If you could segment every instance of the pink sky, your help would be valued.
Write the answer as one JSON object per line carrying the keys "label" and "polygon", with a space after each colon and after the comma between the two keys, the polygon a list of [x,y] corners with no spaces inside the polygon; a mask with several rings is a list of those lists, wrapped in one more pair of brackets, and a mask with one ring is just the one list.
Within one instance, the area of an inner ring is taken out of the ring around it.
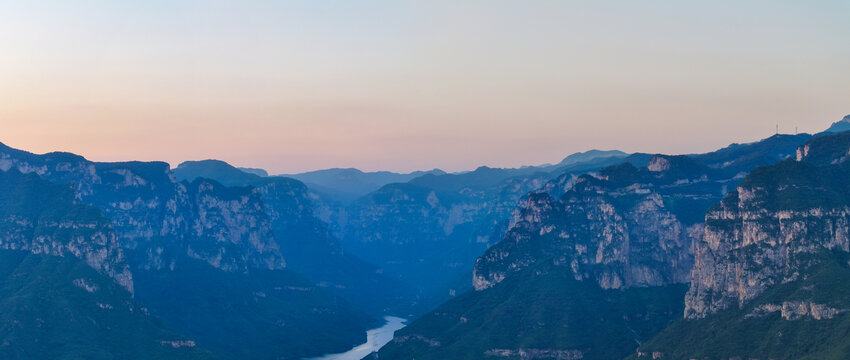
{"label": "pink sky", "polygon": [[775,2],[714,2],[703,5],[667,3],[534,2],[519,6],[503,1],[453,2],[298,2],[153,2],[142,4],[56,1],[34,5],[29,2],[0,5],[0,143],[35,152],[70,151],[94,160],[165,160],[175,165],[184,160],[218,158],[240,166],[263,167],[276,174],[335,167],[405,171],[435,168],[456,171],[484,165],[509,167],[558,161],[569,153],[593,148],[648,152],[685,153],[709,151],[733,142],[752,141],[771,135],[777,121],[784,132],[817,132],[850,112],[850,48],[847,44],[849,6],[843,2],[820,2],[815,6],[779,4]]}

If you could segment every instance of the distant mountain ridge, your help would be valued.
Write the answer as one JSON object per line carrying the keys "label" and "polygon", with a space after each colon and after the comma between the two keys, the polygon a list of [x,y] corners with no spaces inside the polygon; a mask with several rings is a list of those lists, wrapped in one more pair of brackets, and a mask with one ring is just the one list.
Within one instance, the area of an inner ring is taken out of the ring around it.
{"label": "distant mountain ridge", "polygon": [[232,186],[234,191],[243,187],[252,188],[261,199],[273,234],[289,268],[300,273],[332,293],[337,294],[376,315],[382,314],[387,304],[397,301],[396,296],[411,296],[412,291],[406,291],[402,285],[381,274],[381,268],[364,261],[343,249],[339,241],[319,216],[322,210],[318,202],[320,196],[299,180],[280,176],[263,177],[245,172],[223,161],[218,160],[185,161],[172,171],[179,180],[195,182],[208,179]]}
{"label": "distant mountain ridge", "polygon": [[334,168],[294,174],[284,174],[276,176],[290,177],[301,181],[318,191],[327,193],[341,200],[348,201],[377,190],[382,186],[392,183],[404,183],[422,175],[433,174],[445,174],[443,170],[436,169],[425,171],[417,171],[409,173],[397,173],[386,171],[366,172],[353,168]]}
{"label": "distant mountain ridge", "polygon": [[[733,146],[711,153],[691,156],[643,155],[641,166],[622,162],[588,174],[562,174],[523,198],[514,212],[504,238],[484,252],[475,263],[473,280],[474,290],[450,300],[398,332],[397,338],[378,353],[376,358],[394,358],[441,359],[459,352],[469,359],[486,359],[495,356],[510,359],[532,358],[611,359],[628,357],[639,343],[647,341],[679,318],[684,307],[684,293],[693,263],[692,244],[701,240],[705,211],[744,178],[739,173],[795,156],[796,149],[811,136],[780,135],[749,144]],[[601,338],[589,334],[605,334]]]}
{"label": "distant mountain ridge", "polygon": [[460,280],[469,277],[475,259],[485,250],[504,236],[513,210],[524,195],[545,185],[548,180],[563,174],[577,174],[594,171],[609,165],[630,162],[644,165],[648,158],[641,155],[635,155],[625,158],[616,156],[596,157],[590,160],[573,163],[562,168],[545,169],[534,167],[511,169],[480,167],[473,171],[441,175],[427,174],[403,183],[389,184],[348,204],[326,203],[326,221],[334,225],[344,247],[361,257],[380,266],[400,280],[414,285],[422,296],[413,312],[419,313],[469,288],[471,283]]}
{"label": "distant mountain ridge", "polygon": [[328,194],[333,198],[345,201],[350,201],[375,191],[388,184],[413,182],[418,184],[427,183],[429,178],[433,176],[453,175],[458,177],[456,183],[462,183],[469,181],[466,185],[472,186],[483,181],[489,181],[491,185],[509,177],[526,175],[538,172],[557,172],[576,164],[607,158],[611,159],[624,158],[630,154],[617,150],[591,150],[587,151],[571,154],[555,165],[525,166],[516,169],[481,166],[475,170],[450,173],[437,169],[407,173],[398,173],[386,171],[366,172],[353,168],[334,168],[294,174],[288,174],[276,175],[297,179],[305,183],[316,191]]}
{"label": "distant mountain ridge", "polygon": [[[330,224],[334,233],[340,238],[344,247],[395,275],[402,281],[426,289],[439,289],[441,299],[449,292],[466,288],[449,285],[471,269],[471,261],[494,239],[499,237],[517,200],[526,193],[543,185],[545,181],[563,172],[574,173],[593,171],[608,165],[628,161],[644,165],[648,157],[636,156],[628,160],[624,152],[592,150],[570,155],[558,164],[546,167],[527,167],[516,169],[502,169],[483,166],[473,171],[451,174],[438,171],[397,174],[386,172],[365,173],[355,169],[332,169],[302,174],[301,178],[313,192],[314,213]],[[221,160],[186,161],[173,170],[178,179],[190,181],[197,177],[208,177],[232,186],[252,185],[262,190],[272,181],[282,181],[287,177],[275,176],[265,178],[244,172]],[[327,188],[309,182],[321,178],[348,184],[370,180],[393,181],[356,199],[342,196]],[[444,247],[454,248],[450,255],[442,252]],[[366,239],[381,239],[372,243]],[[284,235],[292,231],[280,231]]]}
{"label": "distant mountain ridge", "polygon": [[[495,168],[482,166],[472,171],[464,171],[450,174],[438,169],[400,173],[384,171],[365,172],[355,168],[333,168],[300,173],[273,175],[296,179],[305,183],[313,190],[340,201],[350,201],[379,189],[385,185],[395,183],[405,183],[416,180],[414,183],[427,183],[430,176],[452,175],[457,177],[456,183],[468,186],[474,186],[482,181],[487,181],[492,185],[509,177],[526,175],[538,172],[559,172],[574,165],[606,158],[610,160],[624,158],[630,155],[618,150],[594,150],[570,154],[555,165],[525,166],[518,168]],[[179,180],[186,180],[190,182],[196,177],[213,178],[227,186],[236,186],[259,181],[256,177],[269,177],[268,173],[265,169],[235,167],[220,160],[209,159],[197,161],[184,161],[172,170]]]}
{"label": "distant mountain ridge", "polygon": [[574,153],[566,157],[559,163],[551,166],[558,168],[564,167],[578,163],[603,158],[624,158],[630,155],[630,154],[617,150],[598,150],[594,149],[583,152]]}
{"label": "distant mountain ridge", "polygon": [[[364,339],[363,331],[377,321],[377,314],[369,315],[333,294],[327,289],[316,285],[290,270],[282,250],[293,248],[287,241],[301,241],[301,245],[294,248],[305,248],[326,240],[318,236],[277,237],[275,218],[267,211],[266,194],[253,187],[227,187],[212,179],[198,178],[190,182],[178,180],[164,162],[131,162],[103,163],[91,162],[80,156],[64,153],[34,154],[0,145],[0,169],[10,172],[18,171],[65,187],[82,204],[99,209],[111,222],[132,276],[136,299],[145,304],[150,313],[222,358],[315,356],[329,351],[342,350]],[[301,195],[285,189],[276,193],[279,214],[291,206],[299,212],[298,202],[284,201]],[[306,192],[306,186],[292,179],[280,178],[276,182],[299,184]],[[301,218],[287,217],[290,228],[302,222]],[[93,264],[101,264],[102,251],[96,251]],[[80,251],[86,259],[85,247],[75,245],[70,252]],[[61,248],[61,241],[44,244],[49,248]],[[314,346],[308,340],[320,340]],[[260,177],[236,171],[254,178]]]}
{"label": "distant mountain ridge", "polygon": [[[86,358],[302,358],[343,349],[363,341],[363,331],[387,313],[415,318],[374,358],[465,359],[718,359],[722,358],[847,359],[850,353],[846,340],[850,327],[850,135],[842,130],[850,115],[830,127],[836,133],[778,135],[701,154],[673,155],[594,150],[569,155],[557,164],[505,169],[482,166],[468,172],[367,173],[354,169],[330,169],[321,174],[336,189],[214,160],[188,161],[171,170],[166,162],[91,162],[81,156],[60,152],[38,155],[0,145],[0,318],[0,357],[47,359],[67,353]],[[364,195],[336,192],[347,184],[358,192],[390,180]],[[43,339],[60,345],[46,348]]]}
{"label": "distant mountain ridge", "polygon": [[263,177],[268,177],[269,173],[264,169],[258,168],[254,168],[238,167],[238,169],[245,172]]}
{"label": "distant mountain ridge", "polygon": [[836,133],[850,131],[850,115],[846,115],[843,119],[832,124],[825,132],[830,133]]}
{"label": "distant mountain ridge", "polygon": [[186,161],[181,163],[175,168],[172,171],[177,180],[192,182],[198,178],[203,178],[212,179],[226,186],[243,186],[261,181],[262,176],[252,172],[236,168],[225,162],[220,160],[208,159],[209,160],[191,161]]}

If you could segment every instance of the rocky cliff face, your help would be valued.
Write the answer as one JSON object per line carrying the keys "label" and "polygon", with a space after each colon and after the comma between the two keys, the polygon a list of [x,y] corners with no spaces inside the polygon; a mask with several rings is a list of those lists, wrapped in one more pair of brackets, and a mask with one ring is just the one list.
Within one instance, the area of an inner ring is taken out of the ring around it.
{"label": "rocky cliff face", "polygon": [[719,203],[707,212],[704,236],[695,245],[695,261],[690,288],[685,296],[684,320],[680,320],[640,347],[633,359],[678,358],[847,359],[850,353],[846,345],[846,330],[850,328],[850,216],[850,165],[845,158],[850,151],[850,133],[815,137],[799,148],[796,157],[776,164],[755,169]]}
{"label": "rocky cliff face", "polygon": [[236,188],[226,188],[213,180],[199,179],[189,185],[189,199],[194,205],[192,228],[192,235],[187,246],[187,252],[189,256],[206,261],[214,267],[227,271],[244,271],[248,269],[281,269],[285,267],[285,262],[272,232],[271,221],[266,212],[266,207],[260,192],[250,187]]}
{"label": "rocky cliff face", "polygon": [[114,222],[123,244],[143,269],[173,269],[176,260],[184,256],[201,259],[222,270],[242,272],[252,269],[278,269],[284,267],[283,257],[277,247],[261,197],[249,188],[228,188],[209,180],[201,180],[190,183],[177,182],[165,163],[111,163],[95,165],[102,181],[92,186],[92,195],[82,196],[83,200],[101,208]]}
{"label": "rocky cliff face", "polygon": [[258,193],[266,204],[266,211],[274,229],[278,241],[285,255],[292,258],[297,264],[307,260],[309,254],[322,255],[329,257],[343,256],[343,251],[341,246],[331,233],[327,225],[316,215],[315,197],[304,184],[299,181],[287,178],[269,178],[256,185]]}
{"label": "rocky cliff face", "polygon": [[[26,247],[33,252],[79,256],[96,268],[127,284],[122,276],[132,274],[134,296],[168,326],[190,336],[199,346],[213,350],[222,358],[303,358],[341,350],[364,340],[364,330],[373,325],[374,318],[287,268],[276,234],[279,229],[286,236],[287,244],[310,244],[312,233],[294,233],[289,231],[305,225],[303,214],[313,215],[284,183],[298,181],[274,178],[264,187],[225,187],[213,180],[178,181],[165,162],[94,163],[75,155],[59,153],[41,155],[0,147],[0,167],[23,172],[46,183],[51,182],[66,190],[68,197],[80,206],[97,212],[108,227],[85,221],[68,222],[64,217],[51,223],[40,219],[27,222],[18,217],[6,217],[6,222],[16,226],[10,233],[35,232],[27,241],[2,242],[12,248]],[[171,338],[156,346],[180,348],[191,343]],[[90,281],[84,279],[73,284],[83,292],[96,291]],[[323,258],[316,266],[334,269],[336,264]],[[94,228],[81,236],[65,236],[72,228],[77,232]],[[103,302],[102,310],[107,311],[116,305]],[[374,288],[387,288],[380,283]]]}
{"label": "rocky cliff face", "polygon": [[50,183],[33,174],[21,174],[16,168],[0,172],[0,249],[26,251],[35,254],[58,256],[70,256],[80,259],[91,267],[112,279],[131,293],[133,292],[133,278],[115,233],[109,220],[102,216],[99,210],[78,203],[71,188]]}
{"label": "rocky cliff face", "polygon": [[[580,357],[584,359],[606,359],[623,358],[634,352],[636,346],[649,340],[681,317],[683,302],[693,263],[693,246],[704,237],[705,212],[739,184],[754,167],[773,163],[794,155],[797,147],[808,139],[808,135],[776,136],[750,144],[736,144],[712,153],[688,156],[651,156],[640,165],[624,164],[605,168],[594,174],[567,173],[555,178],[521,200],[508,223],[509,228],[504,238],[485,252],[475,264],[473,282],[476,289],[450,300],[399,332],[399,341],[391,342],[379,352],[380,357],[438,359],[459,355],[471,359],[484,359],[496,356]],[[777,301],[770,300],[761,312],[768,317],[783,313],[791,317],[840,316],[845,307],[815,299],[808,302],[796,299]]]}
{"label": "rocky cliff face", "polygon": [[[548,193],[531,194],[524,202],[511,221],[511,227],[504,240],[489,249],[476,263],[473,280],[476,290],[483,290],[499,282],[507,276],[542,260],[571,269],[575,280],[591,279],[604,289],[616,289],[640,286],[659,286],[688,281],[692,262],[690,245],[701,236],[702,225],[690,215],[694,210],[720,198],[729,179],[714,179],[712,170],[686,157],[655,156],[647,167],[638,169],[629,164],[605,169],[595,176],[585,175],[575,178],[573,186],[557,200]],[[562,188],[560,184],[546,188]]]}
{"label": "rocky cliff face", "polygon": [[[697,244],[691,289],[686,296],[685,317],[690,318],[701,318],[730,307],[741,307],[773,286],[798,280],[806,274],[807,269],[821,261],[814,255],[824,251],[850,251],[850,203],[847,195],[850,185],[846,180],[850,169],[845,161],[850,147],[850,133],[816,138],[799,148],[796,160],[788,160],[776,165],[755,170],[741,185],[707,213],[705,235]],[[780,303],[779,308],[788,308]]]}
{"label": "rocky cliff face", "polygon": [[79,195],[86,195],[92,192],[91,185],[101,181],[93,163],[80,156],[68,153],[55,152],[42,155],[38,155],[8,147],[0,143],[0,170],[5,171],[15,168],[24,174],[33,173],[60,184],[74,184]]}
{"label": "rocky cliff face", "polygon": [[[484,167],[462,174],[426,175],[404,184],[390,184],[348,205],[335,209],[331,206],[324,207],[321,212],[325,220],[334,225],[346,248],[375,263],[427,293],[432,291],[442,300],[470,285],[458,279],[466,278],[476,259],[485,249],[503,238],[518,202],[528,193],[541,188],[550,180],[559,176],[566,183],[577,174],[624,162],[646,163],[643,156],[626,159],[624,154],[597,152],[591,152],[573,158],[559,165],[546,168],[497,169]],[[549,183],[553,191],[565,187],[559,181]]]}
{"label": "rocky cliff face", "polygon": [[476,257],[490,245],[502,238],[511,212],[522,195],[543,185],[543,176],[529,176],[508,179],[494,186],[477,187],[473,186],[456,189],[437,189],[433,187],[413,184],[391,184],[345,207],[338,222],[343,241],[347,249],[385,269],[387,273],[397,274],[398,278],[426,292],[437,291],[447,294],[447,284],[468,273]]}
{"label": "rocky cliff face", "polygon": [[794,155],[796,147],[810,138],[808,134],[795,135],[777,135],[751,144],[734,144],[715,152],[689,156],[652,156],[643,168],[627,164],[605,168],[595,175],[564,174],[548,182],[536,193],[522,200],[511,221],[505,239],[489,249],[476,262],[473,279],[474,287],[479,290],[492,286],[511,274],[540,261],[548,261],[570,268],[576,279],[591,279],[604,288],[626,288],[636,286],[658,286],[689,281],[693,258],[693,243],[703,238],[704,212],[755,167],[776,162]]}
{"label": "rocky cliff face", "polygon": [[133,265],[143,269],[173,269],[177,259],[185,256],[201,259],[216,267],[228,271],[246,271],[251,268],[278,269],[284,266],[283,258],[274,240],[269,220],[265,215],[261,197],[247,189],[235,190],[218,185],[211,181],[203,181],[190,184],[178,182],[170,171],[168,164],[160,162],[94,163],[72,154],[56,153],[37,155],[0,146],[0,168],[14,168],[24,173],[34,173],[57,184],[70,184],[77,189],[76,195],[82,202],[100,208],[113,223],[121,244]]}
{"label": "rocky cliff face", "polygon": [[[234,242],[235,251],[247,251],[255,257],[243,259],[254,266],[282,266],[282,254],[288,268],[305,276],[320,287],[344,298],[357,307],[370,313],[382,314],[389,303],[398,303],[396,297],[406,293],[397,283],[382,275],[380,269],[344,251],[337,238],[332,234],[328,225],[317,216],[319,196],[298,180],[279,176],[263,177],[247,173],[222,161],[214,160],[184,162],[173,171],[176,177],[183,182],[191,181],[188,187],[192,203],[198,203],[196,194],[199,180],[211,184],[215,183],[204,179],[213,179],[232,188],[215,187],[207,192],[214,197],[199,203],[222,204],[213,213],[224,215],[206,219],[216,234],[206,241],[200,241],[198,246],[220,243],[216,239],[228,238],[236,234],[250,237]],[[230,201],[230,205],[223,204],[221,200],[227,196],[244,199],[237,202]],[[213,247],[212,252],[203,257],[217,261],[217,248]],[[249,224],[250,232],[239,229],[239,224]],[[262,238],[275,241],[262,243]],[[229,224],[234,225],[226,229],[221,226]],[[247,247],[236,244],[253,244]],[[193,244],[193,254],[198,254]],[[258,234],[266,234],[259,237],[251,237]],[[222,228],[223,232],[214,229]]]}

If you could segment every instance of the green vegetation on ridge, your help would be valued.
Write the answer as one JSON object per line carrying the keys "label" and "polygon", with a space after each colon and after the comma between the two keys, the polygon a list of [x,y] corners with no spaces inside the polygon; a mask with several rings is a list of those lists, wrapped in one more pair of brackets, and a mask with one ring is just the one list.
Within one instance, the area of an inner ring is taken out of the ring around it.
{"label": "green vegetation on ridge", "polygon": [[[613,359],[626,357],[636,349],[640,343],[649,339],[681,316],[686,285],[618,290],[602,290],[594,282],[576,281],[568,268],[545,265],[514,274],[493,287],[482,291],[470,291],[451,300],[396,333],[396,338],[378,353],[379,359],[448,359],[452,358],[475,359],[486,359],[488,350],[519,350],[580,351],[586,359]],[[517,354],[505,359],[521,359]]]}

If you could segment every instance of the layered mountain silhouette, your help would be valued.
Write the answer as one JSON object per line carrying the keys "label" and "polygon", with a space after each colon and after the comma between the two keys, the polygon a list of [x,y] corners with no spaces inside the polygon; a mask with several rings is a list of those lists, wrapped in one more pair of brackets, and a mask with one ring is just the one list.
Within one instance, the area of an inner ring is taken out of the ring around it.
{"label": "layered mountain silhouette", "polygon": [[[127,293],[99,303],[118,314],[129,308],[120,296],[140,302],[129,310],[151,317],[163,335],[150,331],[158,339],[139,339],[143,345],[164,351],[182,347],[207,349],[219,358],[244,358],[303,357],[341,350],[365,340],[364,331],[378,322],[379,314],[361,309],[289,269],[279,241],[274,237],[274,220],[257,189],[248,187],[228,187],[209,179],[179,182],[166,164],[154,162],[96,163],[66,152],[38,155],[2,146],[0,150],[0,168],[9,179],[24,178],[24,184],[39,184],[47,190],[35,190],[11,181],[3,183],[4,206],[16,206],[23,210],[7,213],[3,235],[6,250],[61,257],[63,267],[71,254],[103,277],[43,279],[73,290],[91,282],[106,291],[102,278],[110,278]],[[84,314],[98,303],[62,303],[62,296],[42,296],[45,311],[70,305],[69,311]],[[82,347],[71,352],[82,357],[102,356],[133,358],[121,348]],[[137,325],[126,323],[104,323],[106,335],[84,330],[92,336],[110,338]],[[68,343],[72,334],[61,331],[34,338],[38,341]],[[37,318],[46,329],[53,328],[65,319],[54,315]],[[18,349],[19,341],[10,341],[6,345],[15,356],[27,358],[27,349]],[[147,349],[136,354],[140,359],[156,353]],[[18,291],[6,293],[8,301],[17,300]],[[144,328],[145,318],[138,318],[139,328]],[[36,279],[33,286],[47,286]],[[54,204],[49,199],[68,199]],[[16,329],[15,322],[9,322],[10,329]],[[322,239],[311,237],[304,242]],[[21,303],[25,307],[37,305]]]}
{"label": "layered mountain silhouette", "polygon": [[[828,138],[803,135],[777,135],[755,143],[735,145],[711,153],[687,156],[654,155],[644,167],[627,163],[602,169],[598,173],[558,180],[523,199],[503,240],[490,247],[476,262],[472,279],[475,289],[450,300],[398,332],[394,340],[375,356],[381,358],[441,359],[459,354],[464,358],[616,359],[630,356],[654,358],[705,358],[755,357],[779,354],[791,345],[771,353],[743,351],[710,338],[701,350],[693,350],[691,341],[705,336],[701,327],[682,319],[701,261],[699,246],[709,240],[711,209],[749,181],[748,173],[761,174],[764,170],[758,166],[794,161],[798,153]],[[668,348],[641,346],[661,342],[666,333]],[[722,326],[713,326],[710,331],[722,332]],[[731,331],[724,340],[737,335]],[[841,246],[824,245],[835,250]]]}
{"label": "layered mountain silhouette", "polygon": [[386,359],[846,359],[850,354],[845,338],[850,332],[850,167],[850,120],[846,117],[822,133],[775,136],[702,154],[672,155],[593,150],[567,156],[559,163],[510,169],[486,167],[451,174],[436,170],[406,174],[339,169],[272,177],[263,169],[237,167],[219,160],[186,161],[173,169],[163,162],[93,162],[71,153],[34,154],[0,145],[0,357],[14,359],[297,359],[344,351],[366,340],[365,329],[381,326],[381,317],[395,314],[411,321],[371,358]]}

